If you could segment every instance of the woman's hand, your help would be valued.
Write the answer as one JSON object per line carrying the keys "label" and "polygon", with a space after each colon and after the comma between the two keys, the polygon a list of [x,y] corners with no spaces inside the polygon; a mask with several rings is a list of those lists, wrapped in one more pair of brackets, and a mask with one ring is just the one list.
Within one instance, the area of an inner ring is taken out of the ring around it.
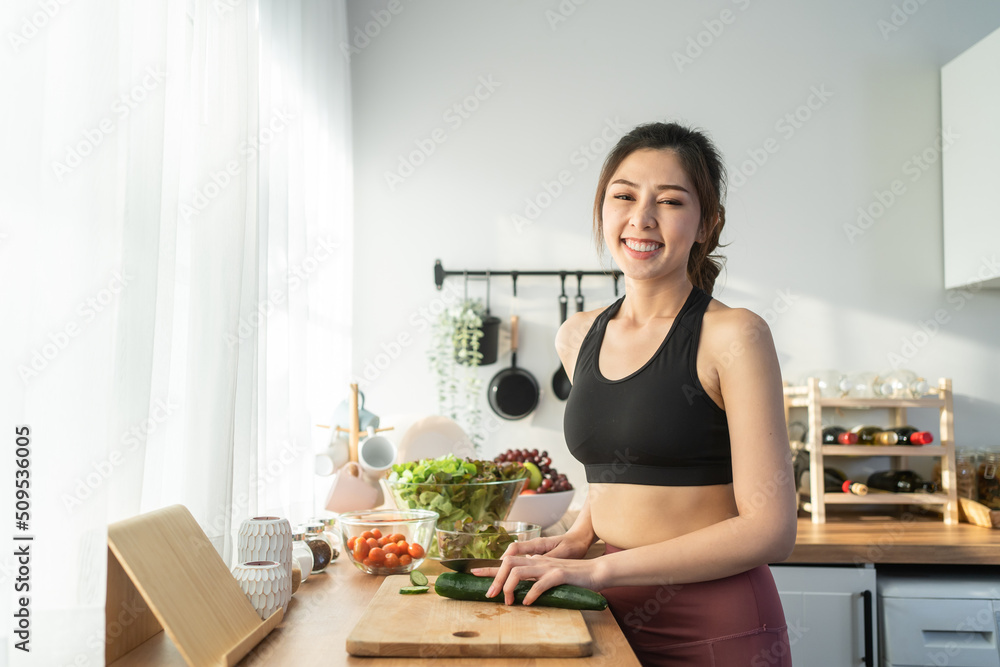
{"label": "woman's hand", "polygon": [[[519,582],[531,580],[535,582],[523,600],[523,605],[531,605],[544,591],[561,584],[570,584],[593,590],[598,590],[604,587],[600,580],[600,559],[570,559],[539,555],[511,555],[508,548],[500,568],[477,568],[470,571],[477,576],[494,576],[494,581],[487,593],[488,598],[504,592],[504,603],[509,605],[515,602],[514,590]],[[522,550],[529,548],[531,544],[560,538],[540,538],[522,543]]]}
{"label": "woman's hand", "polygon": [[508,546],[502,557],[522,555],[542,555],[555,558],[568,559],[579,559],[584,558],[594,539],[571,532],[551,537],[542,537],[522,542],[514,542]]}

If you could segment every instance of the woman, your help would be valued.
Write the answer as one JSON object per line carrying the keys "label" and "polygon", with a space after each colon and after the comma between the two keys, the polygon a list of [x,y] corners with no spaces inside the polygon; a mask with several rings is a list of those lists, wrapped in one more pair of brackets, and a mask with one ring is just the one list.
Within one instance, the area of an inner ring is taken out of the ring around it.
{"label": "woman", "polygon": [[[748,310],[728,307],[710,297],[720,267],[713,257],[724,223],[725,170],[719,153],[706,136],[675,124],[656,123],[637,127],[620,141],[604,162],[595,200],[595,238],[606,245],[625,277],[626,295],[607,308],[574,315],[558,330],[556,348],[573,384],[565,415],[565,436],[571,452],[585,464],[590,490],[577,520],[567,534],[512,544],[501,567],[478,570],[474,573],[495,578],[488,595],[503,595],[509,605],[518,581],[535,580],[523,603],[530,604],[547,588],[566,583],[601,591],[643,665],[790,665],[789,648],[783,612],[767,563],[785,560],[796,541],[796,507],[782,403],[780,373],[770,331],[762,319]],[[582,560],[598,537],[607,544],[602,557]]]}

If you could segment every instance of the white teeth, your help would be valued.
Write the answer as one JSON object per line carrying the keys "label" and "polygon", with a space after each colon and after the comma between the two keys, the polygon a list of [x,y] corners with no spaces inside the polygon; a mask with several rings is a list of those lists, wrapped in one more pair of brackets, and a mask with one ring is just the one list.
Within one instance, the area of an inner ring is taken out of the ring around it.
{"label": "white teeth", "polygon": [[642,243],[627,239],[626,238],[625,244],[630,248],[636,251],[641,252],[648,252],[656,249],[660,246],[658,244],[650,243]]}

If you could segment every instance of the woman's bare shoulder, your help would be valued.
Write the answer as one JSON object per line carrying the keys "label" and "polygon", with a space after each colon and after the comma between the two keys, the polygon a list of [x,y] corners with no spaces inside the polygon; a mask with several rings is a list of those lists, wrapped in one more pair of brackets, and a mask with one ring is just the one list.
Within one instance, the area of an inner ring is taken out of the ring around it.
{"label": "woman's bare shoulder", "polygon": [[740,307],[731,307],[713,298],[705,312],[700,343],[705,346],[716,356],[732,355],[735,351],[744,349],[761,342],[772,345],[771,333],[767,322],[759,315],[748,309]]}
{"label": "woman's bare shoulder", "polygon": [[559,327],[555,340],[556,350],[571,380],[573,371],[580,348],[584,339],[598,317],[609,305],[596,309],[574,313]]}

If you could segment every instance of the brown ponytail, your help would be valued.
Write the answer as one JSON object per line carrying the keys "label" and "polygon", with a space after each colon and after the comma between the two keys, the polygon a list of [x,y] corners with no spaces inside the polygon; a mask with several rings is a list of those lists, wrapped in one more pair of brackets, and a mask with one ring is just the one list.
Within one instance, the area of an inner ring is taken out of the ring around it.
{"label": "brown ponytail", "polygon": [[651,123],[638,126],[622,138],[605,159],[599,179],[594,205],[594,235],[599,254],[604,249],[603,230],[603,205],[608,185],[615,172],[627,156],[639,149],[660,149],[671,150],[677,155],[682,166],[694,184],[701,207],[701,226],[705,233],[705,241],[694,243],[688,259],[687,268],[688,279],[711,296],[717,278],[724,264],[724,256],[712,253],[720,246],[719,240],[725,223],[724,201],[726,186],[726,174],[721,154],[705,133],[673,123]]}
{"label": "brown ponytail", "polygon": [[719,254],[711,254],[719,245],[720,236],[725,223],[725,208],[720,205],[717,221],[706,233],[705,243],[695,242],[688,259],[687,274],[693,285],[697,286],[711,296],[715,282],[725,262],[725,257]]}

